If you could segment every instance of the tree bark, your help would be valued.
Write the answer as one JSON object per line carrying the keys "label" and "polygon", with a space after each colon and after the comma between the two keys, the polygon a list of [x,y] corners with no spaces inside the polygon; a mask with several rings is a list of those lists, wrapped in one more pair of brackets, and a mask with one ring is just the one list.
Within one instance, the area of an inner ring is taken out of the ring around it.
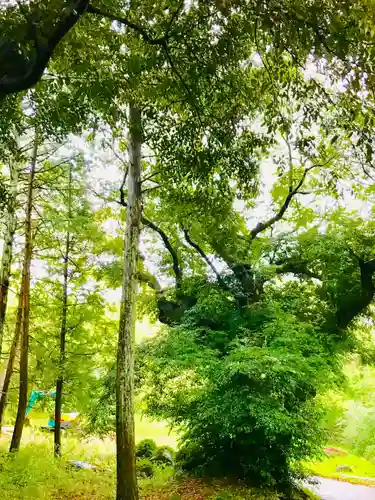
{"label": "tree bark", "polygon": [[7,207],[6,224],[4,236],[4,244],[0,269],[0,358],[2,353],[3,338],[8,296],[9,284],[11,267],[13,252],[13,241],[16,228],[16,224],[17,220],[16,215],[16,207],[17,189],[19,173],[19,166],[16,164],[10,166],[10,181],[9,198]]}
{"label": "tree bark", "polygon": [[35,133],[34,145],[29,180],[26,210],[25,233],[24,262],[23,261],[21,296],[22,300],[21,331],[20,362],[20,372],[19,395],[17,415],[13,434],[10,447],[10,451],[17,451],[20,445],[27,406],[28,386],[28,356],[29,334],[30,291],[30,270],[32,254],[32,220],[33,198],[33,187],[36,168],[38,143],[37,134]]}
{"label": "tree bark", "polygon": [[71,200],[72,169],[71,165],[69,169],[68,192],[68,209],[67,226],[65,246],[65,250],[63,258],[63,285],[62,310],[60,336],[60,347],[59,372],[56,384],[55,413],[54,444],[54,452],[55,456],[61,456],[61,424],[62,402],[64,375],[66,351],[67,312],[68,310],[68,293],[69,271],[69,261],[71,240],[70,239]]}
{"label": "tree bark", "polygon": [[116,411],[117,472],[117,479],[116,500],[138,500],[138,491],[136,473],[135,446],[134,411],[133,405],[134,377],[135,304],[136,298],[137,267],[141,214],[141,143],[142,139],[141,126],[141,111],[131,104],[129,108],[130,124],[130,143],[129,148],[130,162],[128,178],[128,187],[124,261],[124,271],[118,341],[116,393],[117,400]]}
{"label": "tree bark", "polygon": [[23,297],[23,282],[22,282],[20,291],[15,328],[13,339],[9,355],[7,366],[0,398],[0,429],[2,428],[5,410],[6,408],[7,400],[11,377],[12,377],[14,365],[15,360],[20,337],[22,316],[23,309],[22,305]]}

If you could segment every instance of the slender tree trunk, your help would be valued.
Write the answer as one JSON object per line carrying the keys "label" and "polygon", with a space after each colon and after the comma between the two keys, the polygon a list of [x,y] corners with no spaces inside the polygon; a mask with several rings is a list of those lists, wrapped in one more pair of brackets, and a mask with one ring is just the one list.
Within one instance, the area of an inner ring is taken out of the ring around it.
{"label": "slender tree trunk", "polygon": [[65,246],[65,250],[63,258],[64,263],[63,272],[63,286],[62,309],[60,336],[60,349],[59,372],[56,384],[55,413],[54,444],[54,450],[55,456],[61,456],[61,424],[62,402],[63,384],[64,380],[66,336],[67,324],[68,296],[69,266],[70,242],[70,235],[71,203],[72,168],[71,165],[69,170],[68,193],[68,213],[67,228]]}
{"label": "slender tree trunk", "polygon": [[17,352],[20,337],[22,316],[23,308],[22,304],[23,298],[23,282],[22,282],[20,291],[15,328],[13,339],[10,351],[8,360],[0,398],[0,429],[2,428],[3,422],[7,401],[11,377],[13,373],[14,364]]}
{"label": "slender tree trunk", "polygon": [[129,110],[130,120],[130,143],[129,147],[130,163],[128,177],[128,188],[124,260],[123,266],[124,270],[118,341],[116,394],[117,398],[116,413],[117,463],[117,485],[116,500],[138,500],[138,493],[136,473],[135,448],[134,410],[133,404],[134,376],[135,309],[137,272],[137,260],[139,241],[141,210],[141,186],[140,182],[141,170],[141,111],[130,104]]}
{"label": "slender tree trunk", "polygon": [[20,354],[20,373],[19,396],[17,416],[10,447],[10,451],[17,451],[20,445],[27,406],[28,386],[28,356],[29,334],[30,291],[30,270],[32,254],[32,219],[33,197],[33,187],[36,167],[38,142],[37,137],[35,133],[34,145],[28,189],[27,203],[26,208],[25,237],[24,258],[22,276],[22,295],[21,339]]}
{"label": "slender tree trunk", "polygon": [[9,198],[7,206],[6,226],[4,236],[4,244],[0,268],[0,356],[1,358],[2,351],[4,328],[6,314],[8,294],[11,267],[13,251],[13,241],[16,228],[16,224],[17,220],[16,215],[16,207],[17,189],[19,173],[19,166],[16,164],[10,166],[10,181]]}

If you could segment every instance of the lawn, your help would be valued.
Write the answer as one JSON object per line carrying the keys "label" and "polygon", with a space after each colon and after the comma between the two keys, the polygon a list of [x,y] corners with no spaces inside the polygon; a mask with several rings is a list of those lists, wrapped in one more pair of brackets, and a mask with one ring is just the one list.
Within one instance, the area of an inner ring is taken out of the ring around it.
{"label": "lawn", "polygon": [[[9,455],[8,450],[10,436],[2,436],[0,443],[0,491],[4,500],[113,500],[115,484],[115,444],[113,439],[106,438],[102,440],[97,438],[80,439],[77,435],[68,432],[63,438],[63,456],[60,460],[53,457],[53,434],[41,432],[38,426],[46,424],[46,414],[34,413],[31,419],[32,426],[25,428],[21,450],[15,455]],[[181,477],[177,479],[172,468],[158,470],[156,476],[150,479],[139,479],[141,500],[277,500],[281,498],[273,491],[260,491],[222,481],[205,482],[201,480]],[[152,438],[160,445],[176,445],[176,436],[169,433],[168,427],[164,424],[137,417],[136,423],[137,439]],[[70,465],[68,460],[79,460],[86,461],[98,467],[97,471],[85,470],[77,470]],[[295,498],[299,500],[314,497],[302,495]]]}
{"label": "lawn", "polygon": [[[165,422],[157,421],[153,421],[138,414],[135,417],[136,438],[137,442],[146,438],[152,438],[156,442],[158,446],[168,445],[177,450],[177,434],[171,430]],[[32,410],[30,413],[30,423],[33,429],[38,429],[43,426],[47,426],[48,417],[48,413]]]}
{"label": "lawn", "polygon": [[[309,465],[309,467],[312,471],[313,474],[324,477],[346,481],[357,484],[364,484],[370,486],[375,486],[375,463],[369,461],[364,458],[352,455],[342,448],[343,454],[335,454],[332,456],[328,456],[321,461]],[[352,471],[336,470],[343,466],[348,466]],[[362,478],[367,478],[371,480],[369,481]]]}
{"label": "lawn", "polygon": [[[53,432],[41,432],[40,427],[46,425],[48,420],[48,413],[33,410],[30,414],[30,426],[24,428],[21,451],[15,456],[10,458],[7,452],[9,445],[10,435],[3,434],[0,440],[0,490],[6,500],[30,499],[67,500],[79,500],[83,499],[104,500],[113,498],[115,475],[115,441],[110,438],[101,439],[93,437],[84,439],[73,432],[64,433],[62,444],[63,458],[56,461],[53,456]],[[164,422],[153,422],[146,418],[136,415],[136,438],[137,442],[145,438],[152,438],[159,446],[166,445],[177,448],[177,435],[171,432]],[[97,466],[100,470],[96,472],[72,469],[69,465],[68,460],[81,460]],[[164,484],[170,475],[170,471],[160,471],[154,480],[155,484]],[[139,483],[149,486],[150,481],[144,480]]]}

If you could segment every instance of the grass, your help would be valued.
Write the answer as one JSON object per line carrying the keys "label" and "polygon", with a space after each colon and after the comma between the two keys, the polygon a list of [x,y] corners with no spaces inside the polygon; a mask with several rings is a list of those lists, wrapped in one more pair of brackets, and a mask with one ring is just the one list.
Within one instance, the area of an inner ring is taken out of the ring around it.
{"label": "grass", "polygon": [[[0,491],[4,500],[108,500],[114,499],[115,479],[115,441],[109,438],[101,439],[92,437],[83,439],[73,432],[67,432],[63,438],[63,457],[56,460],[53,456],[53,433],[43,432],[39,430],[42,425],[46,425],[49,414],[33,410],[30,415],[31,427],[25,427],[21,449],[16,455],[10,456],[8,452],[10,436],[3,436],[0,440]],[[282,498],[272,491],[250,489],[244,486],[223,481],[205,481],[189,478],[176,478],[172,468],[158,470],[156,476],[150,479],[139,479],[141,500],[278,500]],[[177,436],[169,431],[168,426],[162,422],[155,422],[136,416],[136,441],[151,437],[159,446],[168,445],[176,448]],[[69,466],[69,460],[79,460],[88,462],[98,467],[97,471],[85,470],[77,470]],[[306,491],[294,500],[316,499],[313,494]]]}
{"label": "grass", "polygon": [[[177,450],[177,441],[178,437],[177,434],[170,430],[168,426],[165,422],[157,421],[153,421],[137,414],[135,418],[136,440],[137,442],[146,438],[152,438],[158,446],[169,446]],[[42,426],[46,426],[48,419],[48,413],[32,410],[30,413],[30,423],[33,429],[38,429]]]}
{"label": "grass", "polygon": [[[115,487],[114,454],[105,442],[98,443],[92,440],[82,443],[72,436],[64,439],[64,458],[54,459],[52,451],[52,437],[34,434],[34,441],[26,441],[31,437],[26,433],[24,443],[20,451],[14,455],[9,455],[7,448],[8,443],[4,441],[0,444],[0,491],[4,500],[113,500]],[[206,482],[201,480],[189,478],[176,478],[172,467],[158,471],[153,479],[139,479],[141,500],[278,500],[282,498],[272,491],[250,489],[240,485],[230,484],[223,481]],[[83,470],[76,470],[69,466],[67,459],[72,458],[89,461],[99,467],[99,471]],[[300,500],[314,497],[296,496],[295,500]]]}
{"label": "grass", "polygon": [[75,470],[69,467],[65,459],[54,460],[51,446],[47,439],[43,442],[42,438],[37,442],[30,442],[22,447],[19,453],[11,457],[6,451],[7,447],[1,445],[0,464],[1,469],[0,476],[0,490],[5,500],[18,500],[22,499],[29,500],[35,499],[62,500],[68,499],[73,500],[84,499],[109,500],[114,487],[114,474],[108,471],[104,472],[97,472],[82,470]]}
{"label": "grass", "polygon": [[[25,428],[21,448],[17,454],[8,455],[9,436],[0,439],[0,490],[3,500],[113,500],[115,487],[115,464],[114,441],[108,438],[103,440],[92,438],[83,440],[73,433],[67,433],[63,439],[63,456],[60,460],[53,457],[53,434],[40,432],[35,426],[46,423],[43,415],[34,415],[33,426]],[[198,479],[175,477],[173,468],[159,469],[156,476],[150,479],[140,479],[139,483],[141,500],[278,500],[282,498],[272,491],[249,489],[243,486],[221,481],[206,482]],[[137,440],[147,437],[153,438],[160,444],[175,443],[175,437],[169,435],[167,427],[142,419],[137,419]],[[98,471],[86,470],[77,470],[68,465],[71,459],[86,461],[98,467]],[[294,498],[300,500],[314,497],[302,495]]]}
{"label": "grass", "polygon": [[[345,451],[345,455],[336,455],[322,459],[324,460],[308,465],[313,474],[323,477],[349,482],[355,484],[363,484],[369,486],[375,486],[375,464],[361,457],[352,455]],[[349,466],[352,470],[352,472],[337,471],[337,467],[344,465]],[[360,478],[368,478],[373,480],[368,481]]]}
{"label": "grass", "polygon": [[[33,410],[30,414],[30,426],[24,428],[21,450],[15,456],[9,456],[8,452],[10,436],[3,435],[0,440],[0,491],[4,500],[17,500],[21,499],[30,500],[81,500],[85,499],[98,500],[106,500],[113,499],[113,495],[115,483],[115,441],[109,438],[101,439],[93,437],[83,439],[73,432],[67,432],[63,437],[62,448],[63,458],[56,460],[53,456],[53,432],[41,432],[40,427],[46,425],[48,420],[48,413]],[[136,416],[136,438],[137,442],[145,438],[152,438],[159,446],[166,445],[177,448],[177,436],[170,432],[168,426],[162,422],[154,422],[140,416]],[[156,477],[151,480],[144,479],[140,480],[140,488],[150,488],[150,483],[158,487],[166,483],[171,475],[171,470],[165,469],[158,472]],[[79,460],[87,462],[98,467],[98,471],[94,472],[89,470],[76,470],[69,465],[68,460]]]}

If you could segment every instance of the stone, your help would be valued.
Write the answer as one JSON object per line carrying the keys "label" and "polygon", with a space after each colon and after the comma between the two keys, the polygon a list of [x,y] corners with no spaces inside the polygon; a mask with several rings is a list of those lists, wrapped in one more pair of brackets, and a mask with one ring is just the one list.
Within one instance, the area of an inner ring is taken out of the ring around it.
{"label": "stone", "polygon": [[339,465],[336,467],[336,471],[339,472],[353,472],[353,469],[348,465]]}

